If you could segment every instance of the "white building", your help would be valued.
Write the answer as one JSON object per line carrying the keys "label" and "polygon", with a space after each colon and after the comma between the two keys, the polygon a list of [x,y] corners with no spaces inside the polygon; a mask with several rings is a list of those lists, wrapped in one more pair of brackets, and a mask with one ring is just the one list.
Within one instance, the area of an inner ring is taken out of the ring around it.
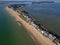
{"label": "white building", "polygon": [[40,31],[39,27],[37,30]]}
{"label": "white building", "polygon": [[60,45],[60,43],[57,41],[55,41],[56,45]]}
{"label": "white building", "polygon": [[22,14],[24,18],[28,17],[24,14]]}
{"label": "white building", "polygon": [[60,45],[60,43],[57,44]]}
{"label": "white building", "polygon": [[41,31],[42,34],[46,36],[48,36],[48,32],[44,31]]}
{"label": "white building", "polygon": [[51,34],[49,34],[49,37],[52,41],[57,38]]}
{"label": "white building", "polygon": [[32,23],[30,24],[36,28],[38,26],[33,23],[35,22],[30,22]]}

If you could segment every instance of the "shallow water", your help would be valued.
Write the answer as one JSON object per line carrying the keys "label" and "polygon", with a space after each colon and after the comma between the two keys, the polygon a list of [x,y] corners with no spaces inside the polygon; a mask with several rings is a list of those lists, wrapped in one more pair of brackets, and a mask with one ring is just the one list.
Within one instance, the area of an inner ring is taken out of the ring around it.
{"label": "shallow water", "polygon": [[0,45],[35,45],[33,41],[29,35],[26,30],[22,25],[20,27],[15,20],[5,9],[5,6],[7,5],[0,5]]}

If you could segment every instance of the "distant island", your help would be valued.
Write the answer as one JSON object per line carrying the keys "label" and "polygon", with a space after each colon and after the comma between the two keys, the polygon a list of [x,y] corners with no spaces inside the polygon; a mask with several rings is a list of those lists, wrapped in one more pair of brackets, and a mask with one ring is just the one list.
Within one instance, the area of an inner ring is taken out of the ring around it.
{"label": "distant island", "polygon": [[32,4],[37,4],[48,3],[54,3],[54,1],[41,1],[39,2],[32,2]]}

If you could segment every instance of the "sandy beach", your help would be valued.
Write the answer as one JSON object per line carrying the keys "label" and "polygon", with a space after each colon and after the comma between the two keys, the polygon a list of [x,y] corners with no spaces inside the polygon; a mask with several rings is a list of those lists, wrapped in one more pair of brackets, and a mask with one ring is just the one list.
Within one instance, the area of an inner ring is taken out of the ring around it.
{"label": "sandy beach", "polygon": [[27,31],[35,42],[38,44],[36,45],[55,45],[50,39],[42,35],[41,32],[40,32],[31,25],[30,25],[25,21],[21,18],[18,16],[21,15],[12,9],[7,7],[6,6],[6,10],[15,18],[16,21],[22,22],[21,23],[27,30]]}

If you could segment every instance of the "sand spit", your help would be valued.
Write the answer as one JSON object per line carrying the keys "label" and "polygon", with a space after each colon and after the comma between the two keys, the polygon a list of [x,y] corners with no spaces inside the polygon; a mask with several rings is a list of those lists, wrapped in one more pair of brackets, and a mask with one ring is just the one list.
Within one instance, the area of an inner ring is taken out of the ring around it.
{"label": "sand spit", "polygon": [[28,32],[31,36],[31,37],[35,39],[33,39],[37,44],[38,45],[55,45],[50,39],[44,36],[36,29],[31,25],[30,25],[25,21],[21,18],[18,16],[21,15],[12,9],[7,7],[6,6],[6,10],[16,19],[16,21],[22,22],[20,23],[26,28]]}

